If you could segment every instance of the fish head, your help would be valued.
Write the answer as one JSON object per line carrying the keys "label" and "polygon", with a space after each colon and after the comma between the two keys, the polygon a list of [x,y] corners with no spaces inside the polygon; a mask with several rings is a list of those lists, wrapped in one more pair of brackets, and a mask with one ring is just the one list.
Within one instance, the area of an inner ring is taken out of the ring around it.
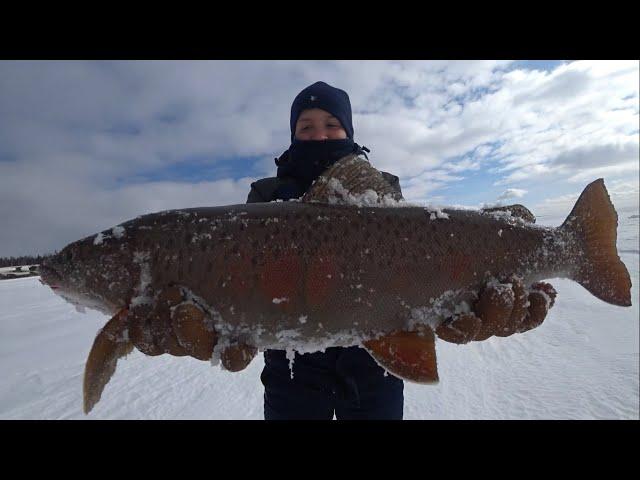
{"label": "fish head", "polygon": [[94,235],[67,245],[61,251],[45,260],[40,267],[41,282],[47,285],[58,295],[75,306],[81,311],[86,307],[111,315],[128,305],[136,281],[139,277],[139,266],[133,262],[133,254],[126,240],[111,237],[98,243]]}

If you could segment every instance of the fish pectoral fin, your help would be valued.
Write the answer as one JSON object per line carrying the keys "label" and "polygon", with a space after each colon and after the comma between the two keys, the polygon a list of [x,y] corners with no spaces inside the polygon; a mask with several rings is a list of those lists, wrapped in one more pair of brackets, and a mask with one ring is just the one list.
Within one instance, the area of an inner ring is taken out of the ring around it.
{"label": "fish pectoral fin", "polygon": [[88,414],[100,399],[103,391],[116,369],[118,359],[129,354],[133,348],[133,344],[129,341],[127,333],[127,308],[124,308],[112,317],[98,334],[95,339],[85,365],[83,388],[83,413]]}
{"label": "fish pectoral fin", "polygon": [[396,376],[409,381],[422,384],[435,384],[439,381],[435,348],[435,338],[433,330],[427,326],[417,331],[408,332],[402,331],[394,332],[381,338],[365,341],[363,345],[375,360],[385,369]]}

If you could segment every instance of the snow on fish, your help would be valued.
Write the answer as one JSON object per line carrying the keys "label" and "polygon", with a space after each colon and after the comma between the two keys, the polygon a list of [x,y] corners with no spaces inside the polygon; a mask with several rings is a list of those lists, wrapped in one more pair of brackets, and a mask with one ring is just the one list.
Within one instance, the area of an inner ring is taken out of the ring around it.
{"label": "snow on fish", "polygon": [[180,209],[145,215],[70,244],[41,266],[41,279],[71,303],[99,310],[112,317],[96,337],[84,369],[84,410],[87,414],[99,400],[120,359],[136,348],[148,355],[187,355],[242,370],[260,350],[277,349],[300,353],[321,351],[329,347],[361,345],[389,372],[408,381],[429,384],[438,380],[434,329],[449,316],[466,310],[484,284],[493,280],[506,281],[515,275],[528,284],[548,278],[563,277],[576,281],[601,300],[617,306],[630,306],[631,280],[616,250],[617,215],[601,178],[588,185],[563,224],[558,229],[534,225],[530,211],[513,213],[427,208],[401,201],[379,172],[360,156],[347,156],[325,172],[300,201]]}

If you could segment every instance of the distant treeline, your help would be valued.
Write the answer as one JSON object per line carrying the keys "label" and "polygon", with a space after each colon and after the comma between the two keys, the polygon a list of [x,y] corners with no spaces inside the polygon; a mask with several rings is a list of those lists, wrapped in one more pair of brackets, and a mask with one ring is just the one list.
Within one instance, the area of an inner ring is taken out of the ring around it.
{"label": "distant treeline", "polygon": [[0,257],[0,267],[6,267],[23,265],[27,265],[40,264],[43,260],[52,255],[50,254],[46,255],[29,256],[7,257]]}

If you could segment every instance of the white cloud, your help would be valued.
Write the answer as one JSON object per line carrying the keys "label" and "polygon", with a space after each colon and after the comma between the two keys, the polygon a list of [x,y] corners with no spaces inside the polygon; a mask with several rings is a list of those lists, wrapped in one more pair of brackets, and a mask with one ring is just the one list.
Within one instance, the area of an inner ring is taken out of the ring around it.
{"label": "white cloud", "polygon": [[554,169],[544,164],[534,164],[524,165],[513,173],[494,183],[494,185],[504,185],[522,181],[539,180],[546,177],[547,179],[550,175],[554,175],[560,169],[558,168]]}
{"label": "white cloud", "polygon": [[555,165],[561,165],[573,168],[577,166],[584,168],[599,168],[605,165],[615,165],[640,160],[640,151],[636,136],[629,136],[624,142],[599,145],[587,148],[583,147],[564,151],[551,162]]}
{"label": "white cloud", "polygon": [[[599,61],[569,62],[550,71],[513,69],[511,61],[230,61],[24,62],[0,61],[0,211],[4,223],[13,225],[0,233],[0,255],[28,253],[44,248],[51,231],[93,232],[97,223],[111,223],[144,208],[177,203],[245,201],[249,178],[276,174],[273,159],[289,146],[289,108],[296,93],[314,81],[324,80],[348,91],[353,106],[356,141],[371,148],[370,160],[376,167],[400,176],[406,196],[417,200],[442,195],[446,187],[463,180],[467,171],[487,176],[487,183],[528,190],[531,200],[551,180],[565,188],[601,175],[611,182],[637,175],[639,84],[639,62]],[[126,185],[126,179],[138,178],[140,173],[165,169],[197,157],[210,159],[211,164],[236,156],[256,158],[247,171],[236,170],[231,178],[200,184],[179,183]],[[23,193],[12,186],[40,182],[39,195]],[[225,195],[207,196],[209,187]],[[51,236],[52,245],[62,236]]]}
{"label": "white cloud", "polygon": [[169,209],[242,203],[246,200],[252,178],[242,178],[237,180],[225,179],[216,181],[192,183],[176,182],[153,182],[110,188],[98,188],[78,177],[66,176],[63,170],[39,171],[26,164],[10,172],[4,168],[2,178],[7,180],[0,192],[0,216],[3,220],[0,235],[3,248],[13,247],[6,255],[28,254],[38,252],[42,253],[60,249],[67,243],[110,227],[142,214]]}
{"label": "white cloud", "polygon": [[[532,208],[542,224],[553,226],[554,225],[560,225],[571,211],[582,191],[580,190],[546,199]],[[611,200],[619,215],[627,215],[630,213],[637,213],[640,208],[639,201],[640,188],[637,180],[617,180],[609,181],[605,180],[605,184]]]}
{"label": "white cloud", "polygon": [[574,183],[579,182],[583,182],[587,180],[591,180],[603,177],[618,177],[623,175],[637,178],[640,170],[640,165],[636,162],[628,162],[622,164],[588,169],[580,172],[568,178],[568,181]]}
{"label": "white cloud", "polygon": [[466,105],[462,120],[466,127],[480,122],[492,126],[496,137],[503,143],[497,152],[508,160],[504,163],[507,169],[517,169],[523,162],[541,164],[570,148],[601,146],[617,142],[635,132],[635,141],[637,145],[638,83],[638,63],[634,62],[619,65],[620,70],[612,72],[613,68],[609,69],[611,77],[596,76],[592,71],[600,62],[575,62],[559,67],[551,72],[514,70],[502,77],[500,89]]}
{"label": "white cloud", "polygon": [[471,160],[470,158],[466,158],[458,162],[452,162],[444,163],[442,166],[443,169],[452,172],[462,172],[472,170],[478,170],[480,167],[480,161],[476,160]]}
{"label": "white cloud", "polygon": [[444,186],[448,183],[460,180],[464,177],[455,176],[443,170],[433,170],[411,178],[406,181],[401,180],[401,185],[403,196],[408,202],[424,202],[433,203],[439,201],[442,197],[433,194],[432,192]]}
{"label": "white cloud", "polygon": [[512,189],[508,189],[498,196],[498,200],[505,200],[513,198],[520,198],[524,196],[527,192],[527,190],[522,189],[510,188]]}

